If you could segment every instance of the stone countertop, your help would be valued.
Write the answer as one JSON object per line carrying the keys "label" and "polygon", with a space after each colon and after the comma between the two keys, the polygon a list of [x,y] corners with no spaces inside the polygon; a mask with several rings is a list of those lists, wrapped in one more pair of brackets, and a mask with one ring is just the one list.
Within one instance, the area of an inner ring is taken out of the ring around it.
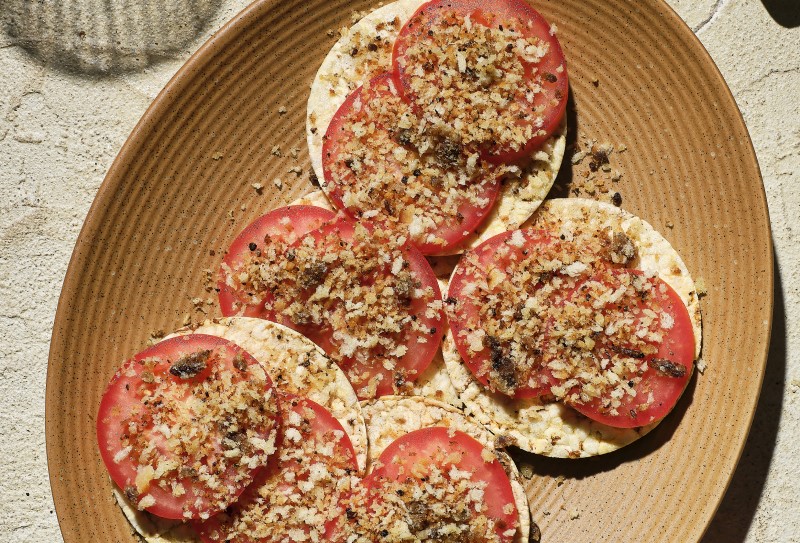
{"label": "stone countertop", "polygon": [[[95,13],[70,25],[54,24],[49,16],[55,4],[2,0],[0,7],[0,164],[0,382],[0,534],[2,542],[61,542],[47,474],[44,431],[44,392],[49,341],[59,292],[74,243],[96,191],[126,137],[161,88],[197,47],[248,3],[244,0],[171,0],[125,4],[111,18]],[[796,0],[668,0],[705,45],[727,80],[747,123],[760,162],[769,206],[777,259],[774,326],[764,386],[753,427],[735,476],[703,543],[800,542],[800,481],[795,474],[800,438],[800,194],[800,6]],[[167,38],[143,43],[136,29]],[[115,26],[127,11],[126,27]]]}

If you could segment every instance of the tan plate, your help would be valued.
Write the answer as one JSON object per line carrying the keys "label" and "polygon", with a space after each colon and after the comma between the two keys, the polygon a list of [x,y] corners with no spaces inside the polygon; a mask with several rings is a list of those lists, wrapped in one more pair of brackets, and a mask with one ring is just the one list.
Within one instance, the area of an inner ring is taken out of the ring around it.
{"label": "tan plate", "polygon": [[[754,412],[765,365],[771,315],[773,268],[766,202],[756,158],[740,113],[717,68],[693,34],[664,2],[540,0],[534,4],[557,27],[569,64],[573,100],[569,120],[571,133],[628,145],[628,152],[613,155],[614,166],[625,173],[618,184],[624,207],[657,227],[679,251],[695,278],[704,278],[709,294],[703,301],[705,374],[694,378],[675,412],[644,439],[617,453],[587,461],[560,461],[519,454],[516,458],[534,465],[528,488],[533,514],[546,543],[698,541],[716,510],[738,460]],[[370,1],[264,1],[247,8],[195,54],[162,92],[135,129],[105,179],[79,237],[65,281],[55,321],[47,381],[47,450],[53,494],[65,542],[133,541],[130,528],[111,498],[111,487],[96,447],[94,424],[100,395],[117,364],[143,347],[151,331],[177,329],[186,313],[203,317],[192,305],[192,297],[214,297],[204,290],[203,269],[218,267],[222,252],[239,230],[259,215],[312,189],[306,177],[288,171],[296,163],[308,169],[304,122],[309,83],[336,36],[325,32],[349,24],[352,10],[369,8]],[[560,183],[569,183],[572,172],[567,159]],[[274,145],[281,145],[282,159],[270,154]],[[301,148],[299,161],[290,157],[290,148]],[[260,196],[250,185],[258,182],[266,186]],[[216,305],[202,306],[205,311],[217,316]],[[272,183],[281,177],[282,192]]]}

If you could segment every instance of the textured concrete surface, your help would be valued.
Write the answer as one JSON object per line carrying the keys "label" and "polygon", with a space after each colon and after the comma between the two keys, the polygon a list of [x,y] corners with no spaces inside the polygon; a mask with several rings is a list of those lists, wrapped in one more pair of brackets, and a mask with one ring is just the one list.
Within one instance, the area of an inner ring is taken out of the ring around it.
{"label": "textured concrete surface", "polygon": [[[0,542],[61,542],[50,493],[44,449],[44,395],[48,345],[59,291],[74,242],[97,187],[123,142],[152,99],[193,50],[248,2],[244,0],[166,0],[160,3],[120,2],[111,15],[105,14],[107,3],[89,0],[72,1],[81,17],[61,23],[57,1],[0,0],[0,309],[0,498]],[[778,265],[774,332],[762,398],[740,467],[703,543],[800,542],[800,498],[796,454],[800,446],[800,185],[800,7],[796,0],[669,0],[672,5],[702,40],[727,80],[747,122],[760,161],[769,203]]]}

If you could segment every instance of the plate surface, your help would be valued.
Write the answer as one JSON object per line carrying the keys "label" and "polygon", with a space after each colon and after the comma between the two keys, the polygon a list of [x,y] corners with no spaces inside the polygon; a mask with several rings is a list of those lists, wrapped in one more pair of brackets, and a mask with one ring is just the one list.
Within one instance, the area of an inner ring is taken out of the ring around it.
{"label": "plate surface", "polygon": [[[537,0],[533,5],[556,26],[569,63],[572,99],[569,127],[571,134],[628,146],[627,152],[612,154],[612,165],[624,174],[614,188],[622,194],[624,207],[652,223],[675,245],[696,279],[703,277],[709,293],[703,300],[705,374],[694,377],[678,408],[654,432],[620,452],[587,461],[558,461],[517,453],[516,458],[534,469],[527,488],[544,543],[698,541],[717,508],[741,452],[755,407],[765,364],[771,317],[773,268],[766,201],[755,155],[740,113],[719,72],[695,36],[664,2],[559,0]],[[242,227],[261,214],[310,190],[303,118],[309,86],[319,64],[355,9],[369,9],[370,1],[257,1],[209,41],[179,72],[144,115],[111,168],[88,215],[69,266],[56,317],[48,368],[46,432],[51,485],[64,540],[69,543],[92,541],[133,541],[131,530],[111,498],[111,488],[97,450],[94,426],[100,395],[118,363],[143,348],[150,333],[179,327],[188,313],[195,321],[219,314],[213,291],[205,291],[204,269],[216,269],[226,246]],[[571,167],[569,149],[559,183],[562,188],[578,179],[586,164]],[[214,305],[192,303],[194,298],[211,299]],[[304,167],[302,175],[289,171],[295,164]],[[260,195],[250,184],[264,184]],[[271,151],[280,145],[281,158]],[[281,178],[282,191],[272,182]]]}

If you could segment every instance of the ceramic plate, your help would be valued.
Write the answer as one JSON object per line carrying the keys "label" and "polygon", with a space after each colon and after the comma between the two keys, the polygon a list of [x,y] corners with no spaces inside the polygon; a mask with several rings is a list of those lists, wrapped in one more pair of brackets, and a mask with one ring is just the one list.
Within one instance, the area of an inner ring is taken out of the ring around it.
{"label": "ceramic plate", "polygon": [[[615,144],[612,166],[624,175],[611,187],[622,196],[622,206],[653,224],[674,244],[695,278],[705,282],[703,357],[708,370],[694,377],[675,411],[649,435],[617,453],[586,461],[550,460],[520,453],[515,458],[532,466],[532,477],[526,481],[533,515],[546,543],[698,541],[716,510],[739,458],[757,401],[766,358],[771,316],[773,268],[766,200],[756,158],[741,115],[717,68],[692,32],[663,1],[537,0],[533,5],[558,26],[570,73],[569,144],[583,146],[586,138]],[[311,190],[304,130],[306,102],[312,78],[342,26],[349,26],[353,10],[371,8],[370,1],[259,1],[239,15],[194,55],[160,94],[131,135],[110,170],[89,213],[72,256],[55,320],[47,382],[47,449],[53,494],[65,542],[133,541],[130,528],[111,498],[111,487],[96,446],[95,417],[101,392],[119,363],[144,347],[151,332],[179,328],[188,314],[194,321],[220,314],[213,293],[205,290],[204,269],[216,270],[227,245],[252,219]],[[568,193],[581,186],[587,163],[570,165],[570,148],[555,193]]]}

